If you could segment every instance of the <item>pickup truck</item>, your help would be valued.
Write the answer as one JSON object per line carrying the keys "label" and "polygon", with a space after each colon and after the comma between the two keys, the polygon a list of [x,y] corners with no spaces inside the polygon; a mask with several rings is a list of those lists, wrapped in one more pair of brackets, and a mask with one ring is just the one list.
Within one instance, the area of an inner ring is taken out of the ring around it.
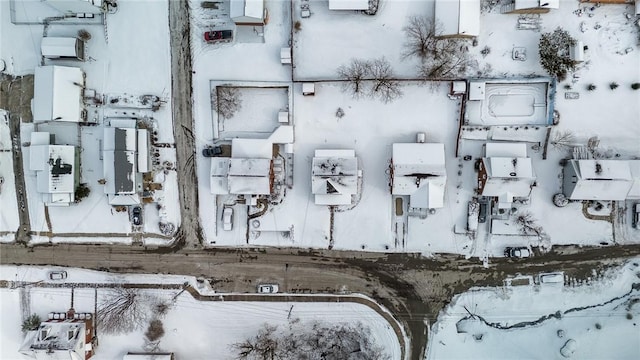
{"label": "pickup truck", "polygon": [[233,31],[231,30],[215,30],[211,31],[208,31],[204,33],[204,40],[209,43],[226,42],[230,42],[233,38]]}

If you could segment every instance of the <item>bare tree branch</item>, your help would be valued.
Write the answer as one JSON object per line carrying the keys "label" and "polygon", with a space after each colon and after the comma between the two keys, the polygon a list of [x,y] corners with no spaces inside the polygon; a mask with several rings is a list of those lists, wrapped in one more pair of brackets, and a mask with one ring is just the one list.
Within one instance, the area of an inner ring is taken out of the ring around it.
{"label": "bare tree branch", "polygon": [[230,86],[216,86],[212,95],[212,104],[215,111],[224,119],[230,119],[242,108],[242,100],[240,92],[238,88]]}
{"label": "bare tree branch", "polygon": [[355,99],[361,97],[365,94],[365,89],[364,82],[370,74],[370,64],[368,61],[359,59],[352,59],[348,65],[342,65],[337,69],[338,77],[348,81],[344,83],[345,90],[349,91]]}

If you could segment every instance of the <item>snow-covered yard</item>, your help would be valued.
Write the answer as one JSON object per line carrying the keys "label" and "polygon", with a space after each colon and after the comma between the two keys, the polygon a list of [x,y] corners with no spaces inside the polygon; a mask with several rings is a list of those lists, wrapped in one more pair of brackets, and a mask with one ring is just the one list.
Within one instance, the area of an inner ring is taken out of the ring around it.
{"label": "snow-covered yard", "polygon": [[[215,358],[227,359],[236,357],[230,345],[255,335],[263,324],[286,326],[291,321],[299,321],[303,324],[308,322],[319,321],[331,324],[355,324],[359,322],[371,329],[371,341],[380,346],[393,360],[400,357],[400,345],[393,330],[383,317],[367,306],[351,303],[250,302],[197,301],[187,291],[179,294],[180,290],[141,290],[140,294],[161,299],[171,304],[167,314],[161,319],[166,333],[161,339],[159,347],[162,351],[173,352],[178,359],[195,359],[209,356]],[[18,350],[24,338],[20,330],[23,314],[34,313],[45,319],[49,312],[64,312],[71,306],[71,288],[50,288],[28,287],[15,289],[0,289],[0,296],[3,321],[0,328],[0,357],[4,359],[22,358]],[[181,284],[186,281],[195,287],[199,286],[194,277],[155,275],[114,275],[78,269],[66,269],[69,275],[67,281],[95,283],[120,283]],[[143,351],[145,327],[128,334],[112,335],[103,334],[98,326],[99,345],[93,359],[121,359],[127,352]],[[1,279],[13,281],[38,281],[47,278],[45,268],[4,266],[0,268]],[[96,300],[94,288],[74,288],[74,307],[76,311],[93,313]],[[108,293],[108,289],[98,288],[97,293],[99,305]]]}
{"label": "snow-covered yard", "polygon": [[0,237],[1,241],[13,241],[12,233],[18,229],[19,225],[18,209],[17,202],[15,182],[15,178],[13,172],[13,144],[10,133],[8,123],[8,116],[5,111],[0,110],[0,203],[2,206],[0,212]]}
{"label": "snow-covered yard", "polygon": [[[640,316],[639,295],[636,283],[640,269],[640,259],[632,259],[622,268],[611,270],[603,274],[595,274],[587,283],[566,277],[565,282],[510,286],[495,288],[476,288],[455,297],[450,305],[441,312],[436,323],[430,329],[427,359],[504,359],[508,358],[531,359],[535,358],[554,359],[572,358],[587,359],[635,359],[640,351],[640,342],[637,320]],[[561,351],[568,355],[561,355]]]}

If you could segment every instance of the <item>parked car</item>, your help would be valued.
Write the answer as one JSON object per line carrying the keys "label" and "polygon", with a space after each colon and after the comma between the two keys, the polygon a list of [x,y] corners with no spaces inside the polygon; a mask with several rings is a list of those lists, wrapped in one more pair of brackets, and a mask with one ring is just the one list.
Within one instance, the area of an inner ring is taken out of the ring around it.
{"label": "parked car", "polygon": [[50,271],[48,274],[48,276],[50,280],[65,280],[67,277],[67,272],[65,271]]}
{"label": "parked car", "polygon": [[233,31],[231,30],[216,30],[212,31],[208,31],[204,33],[204,41],[212,43],[216,42],[231,41],[233,38]]}
{"label": "parked car", "polygon": [[505,257],[516,258],[527,258],[531,256],[531,251],[526,247],[506,247],[504,253]]}
{"label": "parked car", "polygon": [[264,294],[269,293],[277,293],[279,289],[279,286],[276,284],[260,284],[262,285],[258,285],[258,293]]}
{"label": "parked car", "polygon": [[142,218],[141,211],[141,207],[137,206],[132,209],[132,220],[133,224],[138,226],[142,224]]}
{"label": "parked car", "polygon": [[204,148],[202,152],[203,156],[208,157],[212,157],[223,154],[222,153],[222,149],[220,146],[216,146],[214,147],[210,147]]}
{"label": "parked car", "polygon": [[487,218],[488,208],[488,204],[485,202],[481,202],[480,204],[480,208],[478,218],[478,222],[481,223],[485,223]]}
{"label": "parked car", "polygon": [[638,203],[634,205],[633,212],[632,227],[637,229],[640,228],[639,224],[640,220],[640,203]]}
{"label": "parked car", "polygon": [[228,231],[232,230],[233,224],[233,208],[227,207],[225,207],[223,211],[223,218],[222,216],[223,224],[223,230]]}
{"label": "parked car", "polygon": [[541,284],[564,284],[564,272],[554,272],[552,273],[543,273],[539,274],[539,280]]}

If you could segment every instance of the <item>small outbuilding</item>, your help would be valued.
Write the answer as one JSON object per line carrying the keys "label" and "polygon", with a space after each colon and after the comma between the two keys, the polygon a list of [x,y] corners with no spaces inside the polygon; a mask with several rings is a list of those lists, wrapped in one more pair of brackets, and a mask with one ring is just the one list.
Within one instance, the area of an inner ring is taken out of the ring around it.
{"label": "small outbuilding", "polygon": [[264,4],[264,0],[230,0],[230,16],[233,22],[237,25],[265,25],[266,9]]}
{"label": "small outbuilding", "polygon": [[369,0],[329,0],[329,10],[369,10]]}
{"label": "small outbuilding", "polygon": [[43,37],[41,44],[41,53],[43,57],[50,59],[63,59],[85,61],[85,52],[84,54],[85,43],[80,39],[72,37]]}

